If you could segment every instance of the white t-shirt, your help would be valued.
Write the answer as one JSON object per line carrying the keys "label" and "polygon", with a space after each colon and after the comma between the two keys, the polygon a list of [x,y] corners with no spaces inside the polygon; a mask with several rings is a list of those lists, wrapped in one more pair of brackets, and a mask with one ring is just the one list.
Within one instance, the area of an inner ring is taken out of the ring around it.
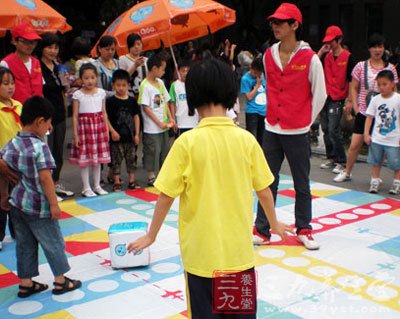
{"label": "white t-shirt", "polygon": [[[26,67],[29,73],[31,73],[32,67],[32,60],[33,59],[29,58],[28,62],[24,63],[24,64]],[[0,63],[0,66],[7,67],[5,68],[9,69],[8,63],[6,61],[2,60]]]}
{"label": "white t-shirt", "polygon": [[188,112],[189,112],[186,96],[185,83],[179,80],[176,81],[171,84],[170,92],[171,102],[174,102],[176,106],[176,112],[175,114],[178,128],[193,128],[198,125],[199,119],[197,110],[193,116],[189,116]]}
{"label": "white t-shirt", "polygon": [[399,147],[400,145],[400,122],[399,118],[400,114],[400,94],[394,92],[391,97],[387,98],[382,97],[380,94],[371,99],[371,101],[367,109],[366,114],[374,117],[375,121],[373,131],[371,138],[372,142],[382,145],[388,146]]}
{"label": "white t-shirt", "polygon": [[162,129],[144,112],[143,108],[148,106],[152,110],[155,115],[161,122],[168,123],[168,119],[167,112],[168,105],[167,104],[170,99],[169,94],[162,80],[160,79],[156,79],[158,83],[158,87],[154,86],[146,79],[142,81],[140,86],[139,93],[138,103],[141,107],[142,114],[143,118],[143,129],[144,133],[155,134],[162,133],[168,129]]}
{"label": "white t-shirt", "polygon": [[79,102],[79,113],[97,113],[102,112],[103,101],[105,100],[106,94],[104,90],[100,88],[97,88],[97,92],[93,94],[84,94],[81,90],[75,91],[72,97],[73,100],[78,100]]}
{"label": "white t-shirt", "polygon": [[[147,67],[147,59],[148,58],[144,57],[144,64],[138,68],[134,74],[136,73],[136,75],[133,80],[132,78],[131,85],[131,89],[133,93],[137,96],[139,94],[139,90],[141,82],[144,80],[148,72]],[[123,55],[125,56],[121,56],[119,60],[121,69],[127,70],[134,64],[134,60],[128,55]]]}

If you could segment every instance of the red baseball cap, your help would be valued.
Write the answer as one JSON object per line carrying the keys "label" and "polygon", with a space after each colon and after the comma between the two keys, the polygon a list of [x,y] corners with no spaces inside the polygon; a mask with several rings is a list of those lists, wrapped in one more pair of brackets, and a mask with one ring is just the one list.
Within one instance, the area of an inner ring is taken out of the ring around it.
{"label": "red baseball cap", "polygon": [[41,38],[33,28],[30,24],[24,23],[16,25],[11,31],[11,34],[13,39],[20,38],[24,38],[24,39],[33,41],[36,40],[40,40]]}
{"label": "red baseball cap", "polygon": [[330,42],[336,38],[336,37],[344,35],[341,29],[337,26],[333,25],[332,26],[328,27],[325,33],[325,36],[322,42],[324,43],[329,42]]}
{"label": "red baseball cap", "polygon": [[297,6],[291,3],[282,3],[276,10],[274,13],[267,18],[268,20],[272,19],[285,20],[293,19],[297,21],[301,24],[302,24],[302,16],[301,12]]}

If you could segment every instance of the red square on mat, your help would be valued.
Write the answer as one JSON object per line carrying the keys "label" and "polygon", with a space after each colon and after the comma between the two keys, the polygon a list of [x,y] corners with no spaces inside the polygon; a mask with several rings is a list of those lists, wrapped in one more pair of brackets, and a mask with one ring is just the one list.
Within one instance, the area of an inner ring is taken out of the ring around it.
{"label": "red square on mat", "polygon": [[148,192],[145,190],[128,190],[124,193],[126,193],[126,195],[134,197],[148,202],[152,202],[157,201],[158,197],[158,195],[150,192]]}
{"label": "red square on mat", "polygon": [[12,286],[20,283],[20,279],[12,272],[8,272],[10,273],[0,274],[0,288],[4,288]]}
{"label": "red square on mat", "polygon": [[[284,196],[292,198],[295,198],[296,194],[295,190],[289,189],[286,190],[278,191],[278,194]],[[318,196],[312,195],[312,199],[320,198]]]}
{"label": "red square on mat", "polygon": [[76,256],[94,252],[100,250],[105,249],[109,247],[109,243],[107,242],[84,242],[70,241],[66,241],[65,244],[66,247],[65,250],[72,255]]}

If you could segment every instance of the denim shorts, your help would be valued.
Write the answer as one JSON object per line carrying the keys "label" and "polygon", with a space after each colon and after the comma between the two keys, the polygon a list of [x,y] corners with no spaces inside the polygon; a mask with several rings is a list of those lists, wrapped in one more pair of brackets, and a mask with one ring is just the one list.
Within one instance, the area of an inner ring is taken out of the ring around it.
{"label": "denim shorts", "polygon": [[47,218],[40,218],[28,215],[13,206],[11,208],[11,219],[13,223],[16,237],[16,246],[17,268],[18,277],[24,279],[35,277],[39,275],[38,268],[39,259],[38,248],[39,243],[43,249],[46,258],[54,276],[59,276],[69,271],[70,267],[65,252],[65,245],[59,225],[58,221]]}
{"label": "denim shorts", "polygon": [[369,147],[368,154],[368,163],[372,165],[381,165],[384,159],[384,155],[386,155],[387,163],[388,168],[392,170],[400,170],[400,147],[387,146],[378,144],[372,142]]}

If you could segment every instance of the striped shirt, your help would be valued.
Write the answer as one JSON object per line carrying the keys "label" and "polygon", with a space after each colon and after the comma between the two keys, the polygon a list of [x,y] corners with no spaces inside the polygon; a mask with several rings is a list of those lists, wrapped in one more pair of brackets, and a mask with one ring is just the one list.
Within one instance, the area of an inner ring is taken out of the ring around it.
{"label": "striped shirt", "polygon": [[367,78],[368,84],[368,91],[366,90],[365,85],[365,61],[360,61],[362,62],[357,63],[352,72],[352,77],[359,82],[359,92],[357,98],[358,107],[361,114],[366,115],[367,106],[366,103],[367,94],[370,92],[374,92],[379,93],[378,87],[376,81],[376,77],[379,72],[386,69],[392,71],[394,75],[396,85],[398,82],[398,77],[396,69],[393,65],[389,63],[386,67],[379,69],[374,68],[368,60],[368,74],[367,72],[368,80]]}
{"label": "striped shirt", "polygon": [[12,191],[10,202],[13,206],[19,209],[28,215],[40,218],[50,218],[50,207],[39,179],[39,171],[45,169],[52,169],[56,168],[55,162],[52,156],[48,145],[41,140],[37,135],[26,132],[20,132],[9,142],[8,142],[0,152],[0,156],[7,164],[11,168],[22,175],[19,181]]}

